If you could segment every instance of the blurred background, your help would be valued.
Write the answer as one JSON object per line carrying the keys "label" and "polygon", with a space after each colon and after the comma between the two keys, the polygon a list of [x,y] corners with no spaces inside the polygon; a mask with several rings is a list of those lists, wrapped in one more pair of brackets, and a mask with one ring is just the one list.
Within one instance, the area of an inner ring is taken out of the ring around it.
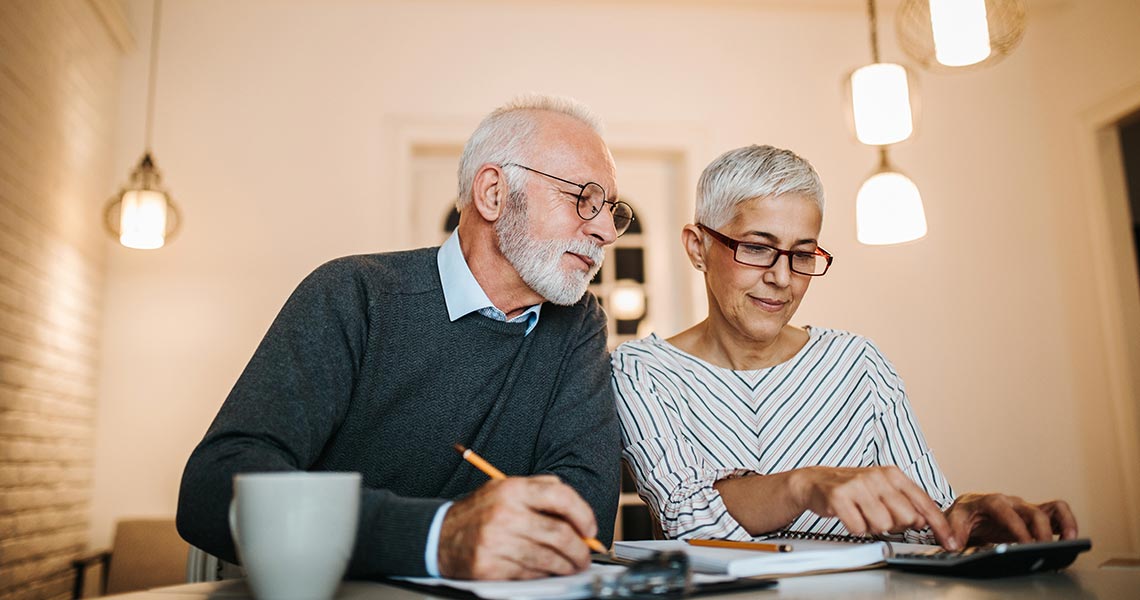
{"label": "blurred background", "polygon": [[162,9],[150,147],[182,225],[160,250],[123,248],[104,226],[104,211],[145,151],[153,4],[151,0],[0,0],[0,596],[33,598],[71,595],[73,558],[112,544],[116,523],[126,518],[173,516],[182,467],[285,299],[307,273],[332,257],[439,244],[445,237],[455,192],[455,165],[462,144],[483,115],[522,91],[573,95],[601,115],[618,167],[619,194],[635,208],[639,225],[593,287],[608,306],[632,286],[645,305],[611,326],[612,341],[677,332],[705,315],[704,286],[679,250],[680,227],[692,219],[694,185],[702,168],[724,150],[756,142],[790,148],[815,164],[828,194],[821,244],[837,257],[831,272],[815,281],[794,322],[855,331],[874,339],[899,370],[929,442],[956,491],[1004,491],[1036,501],[1067,498],[1095,547],[1081,562],[1140,555],[1140,307],[1126,161],[1140,143],[1140,4],[1132,0],[1028,0],[1024,39],[999,63],[959,72],[921,68],[901,49],[894,17],[901,1],[878,4],[881,59],[911,66],[915,132],[891,149],[891,162],[920,188],[929,230],[924,238],[902,245],[868,246],[856,241],[855,193],[878,164],[878,153],[855,138],[844,83],[851,71],[870,62],[867,5],[861,0],[471,0],[166,0]]}

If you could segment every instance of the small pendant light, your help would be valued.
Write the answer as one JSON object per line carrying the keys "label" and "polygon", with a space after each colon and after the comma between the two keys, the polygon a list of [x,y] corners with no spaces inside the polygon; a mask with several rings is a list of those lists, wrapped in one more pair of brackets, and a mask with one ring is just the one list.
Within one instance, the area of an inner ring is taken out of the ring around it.
{"label": "small pendant light", "polygon": [[156,86],[156,75],[162,0],[155,0],[152,25],[144,154],[136,168],[132,171],[129,181],[108,204],[104,211],[104,223],[110,233],[116,237],[123,246],[138,249],[160,249],[176,232],[180,224],[180,216],[167,191],[161,184],[161,175],[155,164],[151,148]]}

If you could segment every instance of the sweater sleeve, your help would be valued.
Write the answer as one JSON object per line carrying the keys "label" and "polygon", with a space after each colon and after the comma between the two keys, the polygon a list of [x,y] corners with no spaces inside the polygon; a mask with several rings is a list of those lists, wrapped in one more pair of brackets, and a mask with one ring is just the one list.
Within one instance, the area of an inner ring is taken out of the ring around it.
{"label": "sweater sleeve", "polygon": [[[892,365],[873,343],[867,341],[865,351],[869,366],[868,372],[877,395],[878,406],[874,429],[874,444],[870,450],[873,454],[870,462],[879,465],[895,465],[926,492],[942,510],[946,510],[954,501],[954,493],[948,481],[940,469],[911,409],[904,384]],[[933,533],[928,529],[906,531],[906,541],[918,543],[934,543]]]}
{"label": "sweater sleeve", "polygon": [[561,361],[558,381],[540,431],[535,472],[554,474],[577,491],[594,511],[598,527],[598,540],[608,547],[612,541],[620,484],[620,440],[609,379],[610,373],[609,356],[606,346],[606,317],[591,294],[586,295],[586,316]]}
{"label": "sweater sleeve", "polygon": [[614,353],[612,383],[615,391],[623,445],[622,456],[629,464],[637,482],[639,494],[647,503],[668,538],[711,538],[741,540],[752,540],[751,536],[730,514],[714,484],[722,479],[744,476],[753,472],[745,469],[720,467],[705,461],[689,439],[690,430],[682,421],[679,411],[668,394],[660,393],[640,356],[641,351],[630,350],[623,346]]}
{"label": "sweater sleeve", "polygon": [[[237,473],[306,470],[315,464],[346,416],[368,334],[368,296],[352,262],[342,259],[320,267],[304,280],[282,308],[218,413],[202,441],[191,454],[183,474],[178,502],[177,525],[182,538],[207,552],[236,563],[237,556],[228,526],[228,508],[233,494],[232,478]],[[414,575],[424,573],[423,551],[432,516],[444,500],[401,497],[385,489],[363,489],[357,539],[348,574],[359,577],[391,573]]]}

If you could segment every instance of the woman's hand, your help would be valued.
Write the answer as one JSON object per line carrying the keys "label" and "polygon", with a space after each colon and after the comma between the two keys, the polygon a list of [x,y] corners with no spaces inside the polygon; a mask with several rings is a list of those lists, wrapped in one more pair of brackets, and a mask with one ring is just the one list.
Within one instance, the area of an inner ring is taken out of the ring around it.
{"label": "woman's hand", "polygon": [[1079,533],[1075,517],[1066,501],[1058,500],[1037,504],[1031,504],[1018,497],[997,493],[969,493],[960,496],[947,511],[946,515],[956,539],[967,540],[972,544],[986,543],[1051,541],[1056,533],[1063,539],[1075,539]]}
{"label": "woman's hand", "polygon": [[840,468],[816,466],[772,474],[720,480],[715,484],[730,514],[752,535],[768,533],[785,527],[807,509],[821,516],[838,518],[852,534],[892,532],[929,527],[940,544],[949,549],[960,549],[966,538],[955,536],[945,516],[929,496],[897,467]]}
{"label": "woman's hand", "polygon": [[789,483],[792,489],[792,496],[800,506],[821,516],[838,518],[853,535],[893,532],[930,527],[940,545],[952,550],[960,549],[966,537],[957,535],[940,509],[929,496],[899,469],[893,466],[860,468],[810,467],[793,471]]}

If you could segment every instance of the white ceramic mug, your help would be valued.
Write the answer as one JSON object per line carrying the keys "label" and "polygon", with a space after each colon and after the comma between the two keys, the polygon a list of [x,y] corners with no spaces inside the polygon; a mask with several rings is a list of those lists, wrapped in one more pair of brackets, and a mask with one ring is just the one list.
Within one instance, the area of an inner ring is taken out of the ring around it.
{"label": "white ceramic mug", "polygon": [[333,597],[346,570],[355,542],[359,512],[361,475],[356,473],[314,472],[240,473],[234,477],[234,495],[229,514],[230,528],[255,599],[270,600],[326,600]]}

